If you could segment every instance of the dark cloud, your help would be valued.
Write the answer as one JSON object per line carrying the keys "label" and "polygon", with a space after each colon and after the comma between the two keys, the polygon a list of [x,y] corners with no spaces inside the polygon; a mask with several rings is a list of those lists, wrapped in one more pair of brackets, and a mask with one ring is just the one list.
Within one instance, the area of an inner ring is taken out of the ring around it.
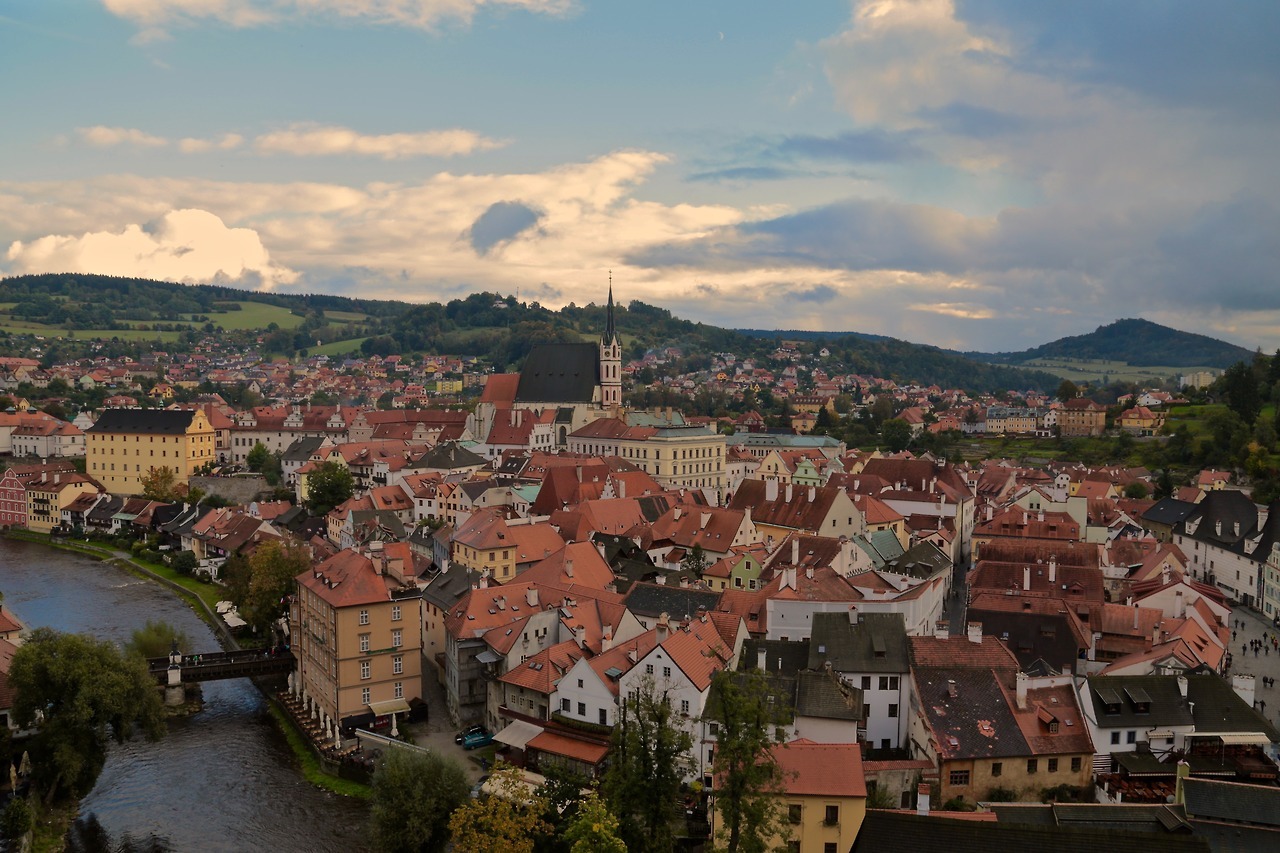
{"label": "dark cloud", "polygon": [[1196,212],[1187,224],[1163,236],[1158,242],[1164,274],[1159,281],[1151,281],[1152,290],[1160,288],[1180,302],[1239,311],[1280,309],[1280,209],[1270,201],[1258,198],[1244,198],[1205,207]]}
{"label": "dark cloud", "polygon": [[495,202],[474,221],[468,233],[469,240],[477,254],[484,255],[497,245],[507,242],[536,225],[542,216],[541,212],[520,202],[511,201]]}
{"label": "dark cloud", "polygon": [[798,301],[805,302],[825,303],[834,299],[839,295],[837,290],[827,285],[816,285],[806,289],[799,289],[792,292],[790,296]]}

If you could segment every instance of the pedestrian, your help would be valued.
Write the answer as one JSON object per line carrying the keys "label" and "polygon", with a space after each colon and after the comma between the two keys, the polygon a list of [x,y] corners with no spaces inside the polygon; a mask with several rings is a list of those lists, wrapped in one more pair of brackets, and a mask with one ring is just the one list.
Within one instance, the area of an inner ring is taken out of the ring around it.
{"label": "pedestrian", "polygon": [[1236,634],[1238,633],[1234,630],[1233,630],[1232,634],[1233,642],[1236,638]]}

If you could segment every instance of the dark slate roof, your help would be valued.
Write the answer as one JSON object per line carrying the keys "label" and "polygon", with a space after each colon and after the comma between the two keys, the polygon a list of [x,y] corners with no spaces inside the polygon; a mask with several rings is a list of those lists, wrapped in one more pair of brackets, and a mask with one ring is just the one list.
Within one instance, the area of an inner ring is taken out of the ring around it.
{"label": "dark slate roof", "polygon": [[925,817],[897,811],[868,810],[850,853],[882,853],[886,851],[945,851],[949,853],[989,853],[994,850],[1033,850],[1037,853],[1149,853],[1157,849],[1163,853],[1182,853],[1186,851],[1210,853],[1211,849],[1205,839],[1180,834],[1131,832],[1073,826],[1053,826],[997,821],[965,820],[931,816]]}
{"label": "dark slate roof", "polygon": [[1244,701],[1232,688],[1228,681],[1213,673],[1188,675],[1188,698],[1194,706],[1196,732],[1261,732],[1268,736],[1272,742],[1280,742],[1280,732],[1260,713]]}
{"label": "dark slate roof", "polygon": [[922,668],[914,669],[914,682],[927,722],[937,738],[939,755],[944,760],[1027,756],[1035,754],[1022,734],[994,670],[953,668]]}
{"label": "dark slate roof", "polygon": [[281,456],[281,460],[285,462],[294,462],[305,463],[314,452],[318,451],[326,439],[322,437],[305,437],[294,440]]}
{"label": "dark slate roof", "polygon": [[558,343],[538,345],[531,350],[521,371],[516,397],[517,402],[590,403],[599,384],[599,347],[593,343]]}
{"label": "dark slate roof", "polygon": [[851,624],[846,613],[813,613],[808,669],[821,670],[828,662],[836,672],[881,673],[906,673],[909,669],[909,648],[903,615],[899,613],[872,613],[860,615],[857,625]]}
{"label": "dark slate roof", "polygon": [[440,444],[425,453],[409,467],[416,469],[429,469],[446,471],[485,465],[488,461],[483,457],[461,446],[458,442],[448,441]]}
{"label": "dark slate roof", "polygon": [[674,620],[695,616],[700,608],[710,611],[715,610],[720,597],[718,592],[673,586],[642,583],[637,583],[632,588],[625,600],[626,607],[636,615],[647,616],[657,616],[665,612]]}
{"label": "dark slate roof", "polygon": [[85,432],[114,433],[129,433],[179,435],[185,434],[190,427],[195,414],[193,410],[111,408],[103,411],[101,415]]}
{"label": "dark slate roof", "polygon": [[900,556],[888,560],[883,567],[885,571],[921,579],[928,579],[941,571],[951,569],[951,560],[931,542],[922,542],[915,545]]}
{"label": "dark slate roof", "polygon": [[107,524],[123,507],[126,499],[121,496],[108,495],[106,499],[101,501],[90,510],[88,518],[96,524]]}
{"label": "dark slate roof", "polygon": [[1186,812],[1194,818],[1240,823],[1259,824],[1280,828],[1280,788],[1274,787],[1188,777],[1182,780]]}
{"label": "dark slate roof", "polygon": [[764,672],[791,675],[808,668],[810,655],[810,641],[769,640],[752,638],[745,641],[739,662],[739,669],[760,668],[760,653],[764,652]]}
{"label": "dark slate roof", "polygon": [[841,682],[839,678],[830,673],[805,670],[796,674],[796,688],[795,711],[797,716],[854,721],[864,719],[862,691]]}
{"label": "dark slate roof", "polygon": [[[1168,675],[1145,675],[1141,676],[1096,676],[1088,679],[1089,692],[1093,707],[1093,716],[1100,728],[1164,728],[1172,726],[1189,726],[1194,722],[1191,710],[1181,696],[1178,686],[1177,677]],[[1150,712],[1143,714],[1136,713],[1133,698],[1143,694],[1150,698]],[[1119,713],[1108,714],[1106,708],[1108,696],[1119,700]]]}
{"label": "dark slate roof", "polygon": [[1149,508],[1141,517],[1144,520],[1163,525],[1172,526],[1182,521],[1196,509],[1197,504],[1170,497],[1165,497]]}
{"label": "dark slate roof", "polygon": [[1160,834],[1168,832],[1191,833],[1193,827],[1187,822],[1185,810],[1181,806],[1164,804],[992,803],[987,806],[996,813],[1001,823],[1080,827]]}
{"label": "dark slate roof", "polygon": [[1039,659],[1058,673],[1072,672],[1080,650],[1068,617],[1064,614],[1048,614],[1019,611],[989,610],[971,608],[966,615],[970,623],[982,623],[982,634],[998,637],[1018,660],[1020,668],[1025,671]]}
{"label": "dark slate roof", "polygon": [[479,574],[455,565],[450,571],[438,574],[423,590],[421,599],[434,605],[437,609],[447,612],[461,599],[472,590],[473,581],[479,579]]}
{"label": "dark slate roof", "polygon": [[[1175,532],[1222,549],[1246,556],[1256,562],[1265,561],[1273,543],[1280,540],[1280,501],[1273,504],[1265,524],[1259,529],[1258,520],[1259,507],[1242,493],[1234,490],[1216,490],[1207,493],[1191,515],[1175,526]],[[1248,541],[1260,536],[1256,545]]]}

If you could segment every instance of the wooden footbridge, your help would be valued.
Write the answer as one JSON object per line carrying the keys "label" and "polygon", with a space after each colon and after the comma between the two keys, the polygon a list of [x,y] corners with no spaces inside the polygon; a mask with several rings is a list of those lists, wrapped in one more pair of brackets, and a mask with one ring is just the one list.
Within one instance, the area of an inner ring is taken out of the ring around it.
{"label": "wooden footbridge", "polygon": [[[293,671],[296,661],[288,649],[262,650],[258,649],[193,655],[174,653],[167,657],[148,659],[149,670],[160,684],[191,683],[234,678],[287,674]],[[178,675],[176,679],[169,673],[175,669]]]}

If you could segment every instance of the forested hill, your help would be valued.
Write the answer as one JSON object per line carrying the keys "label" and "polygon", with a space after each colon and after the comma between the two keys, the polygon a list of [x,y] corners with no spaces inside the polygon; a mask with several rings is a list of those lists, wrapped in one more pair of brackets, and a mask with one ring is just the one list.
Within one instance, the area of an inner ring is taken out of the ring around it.
{"label": "forested hill", "polygon": [[1180,331],[1142,319],[1122,319],[1101,327],[1091,333],[1063,338],[1023,352],[987,354],[970,352],[963,355],[980,360],[1011,364],[1023,364],[1039,358],[1062,358],[1093,359],[1125,362],[1138,365],[1158,365],[1176,367],[1227,367],[1242,360],[1248,362],[1254,354],[1249,350],[1208,336]]}
{"label": "forested hill", "polygon": [[[17,355],[32,334],[55,339],[66,332],[141,348],[159,343],[175,352],[214,332],[226,342],[244,342],[270,354],[296,356],[318,345],[331,354],[448,354],[480,356],[500,370],[518,367],[533,345],[544,342],[596,340],[605,325],[605,304],[569,305],[557,311],[493,293],[477,293],[445,303],[409,303],[325,295],[251,292],[222,286],[192,285],[87,274],[48,274],[0,278],[0,323],[5,351]],[[1059,380],[1050,374],[1008,366],[982,364],[950,352],[881,336],[821,333],[747,333],[679,319],[668,310],[634,301],[616,307],[615,316],[627,359],[638,359],[652,349],[678,348],[684,355],[682,367],[697,369],[715,353],[733,352],[738,358],[768,358],[784,340],[798,340],[803,352],[831,351],[823,365],[828,374],[849,372],[895,379],[901,383],[936,384],[975,392],[1056,388]],[[66,341],[47,347],[47,357],[76,355],[74,342]]]}

